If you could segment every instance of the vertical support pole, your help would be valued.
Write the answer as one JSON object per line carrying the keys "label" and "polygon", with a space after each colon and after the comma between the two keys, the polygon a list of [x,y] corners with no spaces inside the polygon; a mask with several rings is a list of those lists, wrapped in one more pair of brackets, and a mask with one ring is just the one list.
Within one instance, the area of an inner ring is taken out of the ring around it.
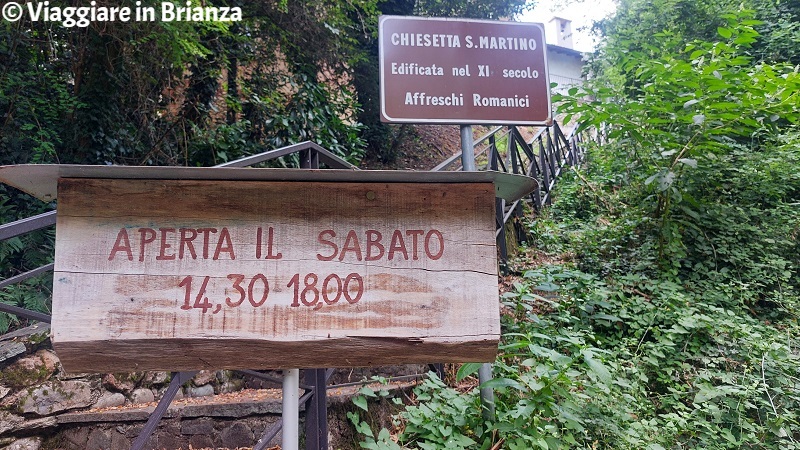
{"label": "vertical support pole", "polygon": [[[556,162],[558,153],[558,143],[557,139],[554,141],[550,141],[555,145],[551,148],[550,157],[550,164],[552,176],[551,182],[554,186],[556,180],[560,174],[560,162],[558,163]],[[550,205],[552,200],[548,196],[548,200],[547,204]],[[548,192],[551,190],[548,188]]]}
{"label": "vertical support pole", "polygon": [[472,129],[471,125],[460,125],[461,139],[461,147],[462,153],[461,157],[462,161],[462,171],[476,171],[473,140],[472,133]]}
{"label": "vertical support pole", "polygon": [[327,419],[327,398],[326,394],[327,382],[325,369],[309,369],[305,371],[305,384],[313,386],[314,391],[306,406],[305,423],[305,437],[306,450],[326,450],[328,447],[327,436],[328,438]]}
{"label": "vertical support pole", "polygon": [[553,137],[552,135],[553,150],[551,153],[551,157],[553,172],[553,179],[555,180],[558,176],[560,172],[561,164],[561,156],[563,152],[563,144],[561,138],[562,135],[558,127],[557,123],[554,123],[553,128]]}
{"label": "vertical support pole", "polygon": [[282,436],[282,444],[281,448],[284,450],[299,450],[299,369],[284,369],[282,389],[282,417],[283,421]]}
{"label": "vertical support pole", "polygon": [[[500,250],[500,271],[505,274],[507,270],[508,250],[506,244],[506,238],[504,218],[505,210],[505,204],[503,199],[495,198],[495,210],[497,231],[496,244]],[[497,171],[499,167],[499,159],[498,150],[496,146],[495,136],[491,135],[489,139],[490,150],[489,155],[489,170]]]}
{"label": "vertical support pole", "polygon": [[513,137],[513,127],[510,126],[508,135],[507,140],[507,153],[511,159],[511,173],[517,174],[521,172],[519,172],[519,163],[517,158],[517,154],[515,144]]}
{"label": "vertical support pole", "polygon": [[[328,448],[327,409],[327,397],[326,390],[327,384],[326,369],[310,369],[305,371],[305,384],[313,386],[314,390],[306,404],[305,429],[305,442],[306,450],[324,450]],[[312,147],[300,153],[301,168],[312,169],[319,169],[319,153]],[[286,399],[286,378],[284,378],[284,412]],[[299,428],[299,418],[295,422]],[[295,438],[295,446],[299,445]],[[297,387],[293,391],[296,395]],[[288,448],[285,443],[283,448]],[[299,384],[299,373],[297,379]]]}
{"label": "vertical support pole", "polygon": [[578,165],[578,148],[579,144],[577,135],[572,137],[570,149],[571,153],[571,165],[576,166],[574,165]]}
{"label": "vertical support pole", "polygon": [[507,272],[508,254],[508,250],[506,240],[506,235],[504,219],[505,217],[505,199],[496,198],[495,203],[495,207],[496,223],[498,227],[499,233],[497,233],[496,244],[499,246],[501,259],[500,264],[501,271],[505,274]]}
{"label": "vertical support pole", "polygon": [[[472,127],[469,125],[461,125],[462,171],[476,171],[474,152],[474,146],[472,134]],[[480,392],[481,402],[483,406],[484,416],[487,420],[491,420],[493,416],[494,406],[494,394],[492,388],[482,388]],[[481,384],[491,379],[491,363],[484,363],[479,370],[479,380]]]}
{"label": "vertical support pole", "polygon": [[[493,389],[490,387],[481,387],[480,391],[482,410],[482,417],[486,420],[494,420],[495,406]],[[485,363],[481,365],[478,371],[480,385],[492,379],[492,373],[491,364]]]}
{"label": "vertical support pole", "polygon": [[310,148],[300,152],[300,168],[319,169],[319,156],[316,150]]}
{"label": "vertical support pole", "polygon": [[489,165],[490,163],[490,170],[497,171],[498,169],[497,155],[498,151],[497,150],[496,143],[495,134],[489,135],[489,151],[491,155]]}
{"label": "vertical support pole", "polygon": [[[549,192],[550,186],[550,159],[547,153],[545,145],[540,138],[540,162],[542,166],[542,187],[545,191]],[[549,135],[548,134],[547,147],[549,147],[550,141]]]}

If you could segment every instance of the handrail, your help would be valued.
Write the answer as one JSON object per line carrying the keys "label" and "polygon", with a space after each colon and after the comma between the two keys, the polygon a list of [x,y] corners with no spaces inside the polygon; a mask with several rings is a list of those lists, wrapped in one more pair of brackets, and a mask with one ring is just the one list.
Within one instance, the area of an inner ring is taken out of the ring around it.
{"label": "handrail", "polygon": [[[487,140],[489,140],[493,137],[497,140],[507,136],[510,132],[508,127],[497,126],[473,142],[473,147],[476,148]],[[461,159],[462,151],[458,151],[430,170],[433,171],[443,171]],[[546,126],[538,129],[532,138],[527,143],[529,146],[547,130]],[[490,146],[487,146],[477,153],[476,156],[480,156],[487,152]],[[505,131],[501,135],[501,130]],[[511,127],[515,129],[517,127]]]}
{"label": "handrail", "polygon": [[[473,151],[477,158],[489,153],[483,170],[500,170],[510,173],[521,174],[535,179],[540,187],[529,197],[536,212],[551,202],[551,192],[565,165],[579,164],[583,152],[577,135],[578,125],[572,126],[566,135],[557,122],[553,122],[552,127],[540,127],[529,140],[525,140],[517,127],[495,127],[473,143]],[[501,265],[507,258],[507,248],[505,240],[505,225],[513,218],[521,215],[521,200],[508,204],[499,200],[496,207],[496,238],[501,258]],[[451,170],[460,167],[462,151],[458,151],[430,170],[435,171]],[[504,158],[499,157],[501,152],[497,147],[497,141],[505,137],[507,146]],[[517,226],[519,236],[524,230]],[[477,149],[488,141],[489,144]]]}
{"label": "handrail", "polygon": [[305,141],[300,143],[291,145],[277,149],[267,151],[225,163],[213,167],[246,167],[272,160],[295,153],[310,150],[317,153],[320,158],[328,165],[333,168],[348,169],[358,170],[358,168],[345,160],[317,144],[311,141]]}
{"label": "handrail", "polygon": [[17,236],[48,227],[56,223],[56,210],[48,212],[0,225],[0,241],[6,240]]}
{"label": "handrail", "polygon": [[[35,269],[25,272],[21,274],[10,277],[0,281],[0,289],[4,288],[10,285],[19,283],[33,277],[41,274],[50,270],[53,270],[55,264],[51,263]],[[0,312],[2,309],[2,304],[0,304]]]}

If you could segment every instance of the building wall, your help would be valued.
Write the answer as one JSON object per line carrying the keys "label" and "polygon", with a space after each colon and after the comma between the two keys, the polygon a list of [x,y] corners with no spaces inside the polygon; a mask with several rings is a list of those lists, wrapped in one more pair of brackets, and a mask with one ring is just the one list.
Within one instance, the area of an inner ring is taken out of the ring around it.
{"label": "building wall", "polygon": [[558,83],[557,87],[552,90],[555,92],[560,92],[565,91],[570,87],[581,83],[583,79],[582,74],[583,61],[580,52],[552,45],[548,45],[548,54],[547,52],[549,74],[551,83]]}

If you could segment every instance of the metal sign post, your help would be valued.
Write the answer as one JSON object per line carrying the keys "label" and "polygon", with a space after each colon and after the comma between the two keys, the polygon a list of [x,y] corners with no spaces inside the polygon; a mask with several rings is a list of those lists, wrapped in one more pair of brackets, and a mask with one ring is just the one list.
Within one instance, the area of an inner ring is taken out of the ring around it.
{"label": "metal sign post", "polygon": [[472,131],[472,125],[460,125],[461,139],[462,161],[462,171],[476,171]]}
{"label": "metal sign post", "polygon": [[[460,124],[462,170],[469,173],[476,170],[472,131],[472,124],[493,124],[548,125],[552,123],[552,112],[544,30],[543,24],[444,18],[429,18],[394,16],[381,16],[379,23],[379,48],[381,121],[389,123]],[[494,411],[494,398],[492,388],[481,388],[484,418],[491,419]],[[491,379],[491,365],[487,363],[478,371],[481,384]]]}
{"label": "metal sign post", "polygon": [[282,389],[282,417],[283,421],[282,436],[282,443],[281,448],[284,450],[299,450],[299,444],[299,369],[288,369],[284,371]]}
{"label": "metal sign post", "polygon": [[[468,172],[476,170],[472,130],[472,125],[460,125],[461,134],[462,166],[462,171]],[[487,420],[492,420],[494,416],[494,394],[492,388],[481,387],[480,392],[480,396],[481,400],[483,417]],[[479,382],[482,386],[486,382],[492,379],[491,363],[483,363],[478,371],[479,377]]]}

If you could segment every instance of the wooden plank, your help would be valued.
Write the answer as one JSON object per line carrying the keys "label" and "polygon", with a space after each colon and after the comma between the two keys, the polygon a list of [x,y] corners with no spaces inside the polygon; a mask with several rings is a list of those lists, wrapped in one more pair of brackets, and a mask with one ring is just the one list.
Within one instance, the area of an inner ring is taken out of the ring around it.
{"label": "wooden plank", "polygon": [[494,186],[490,183],[440,184],[416,183],[368,183],[83,179],[60,179],[53,304],[53,345],[68,372],[99,372],[137,370],[186,370],[230,368],[336,367],[404,363],[491,361],[500,338],[494,230]]}

